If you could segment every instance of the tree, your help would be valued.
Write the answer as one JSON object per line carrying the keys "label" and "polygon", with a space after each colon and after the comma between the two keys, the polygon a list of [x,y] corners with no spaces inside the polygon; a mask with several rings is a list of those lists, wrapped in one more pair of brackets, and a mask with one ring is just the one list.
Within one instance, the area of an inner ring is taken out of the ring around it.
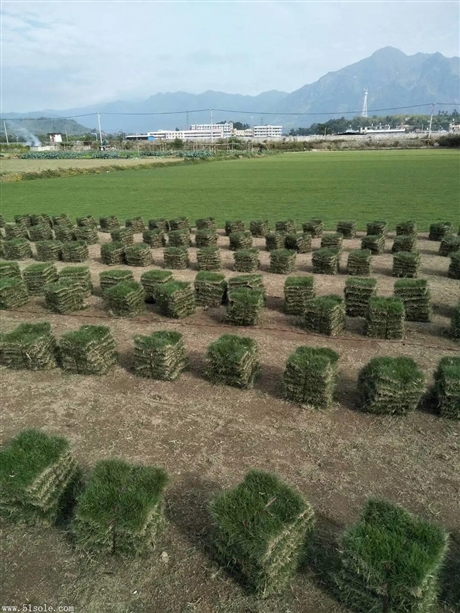
{"label": "tree", "polygon": [[172,144],[172,147],[175,149],[180,150],[178,149],[183,149],[184,145],[184,141],[183,140],[179,138],[175,138]]}

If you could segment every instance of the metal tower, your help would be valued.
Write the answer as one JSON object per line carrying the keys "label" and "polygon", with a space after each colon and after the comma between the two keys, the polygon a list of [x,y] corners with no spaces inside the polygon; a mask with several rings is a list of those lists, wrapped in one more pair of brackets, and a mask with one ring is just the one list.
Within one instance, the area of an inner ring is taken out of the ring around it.
{"label": "metal tower", "polygon": [[365,89],[363,104],[362,113],[361,117],[367,118],[368,116],[368,110],[367,103],[368,95],[368,91],[369,90]]}

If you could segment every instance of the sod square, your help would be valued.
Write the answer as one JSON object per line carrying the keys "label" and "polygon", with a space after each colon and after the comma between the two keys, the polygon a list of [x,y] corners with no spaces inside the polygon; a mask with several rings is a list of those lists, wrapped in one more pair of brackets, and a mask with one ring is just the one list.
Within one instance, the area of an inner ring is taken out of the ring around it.
{"label": "sod square", "polygon": [[163,218],[153,218],[155,219],[150,219],[148,222],[148,226],[150,230],[159,230],[164,233],[170,232],[169,231],[169,223],[167,219]]}
{"label": "sod square", "polygon": [[84,302],[87,292],[81,283],[75,282],[68,278],[64,280],[60,278],[57,282],[46,285],[44,289],[45,297],[45,303],[47,308],[54,312],[64,314],[80,310],[85,306]]}
{"label": "sod square", "polygon": [[29,241],[23,238],[15,238],[15,239],[4,241],[3,244],[4,257],[8,260],[20,260],[27,259],[32,257],[32,252],[31,247]]}
{"label": "sod square", "polygon": [[444,256],[448,256],[456,252],[460,251],[460,236],[448,235],[442,239],[439,250],[439,255]]}
{"label": "sod square", "polygon": [[51,526],[56,523],[75,494],[80,481],[79,467],[71,455],[69,443],[65,438],[49,435],[37,430],[25,430],[11,440],[9,444],[0,451],[0,515],[13,522]]}
{"label": "sod square", "polygon": [[250,222],[250,231],[253,237],[264,237],[270,230],[270,224],[268,220],[254,220]]}
{"label": "sod square", "polygon": [[97,228],[97,222],[95,218],[91,215],[86,215],[88,216],[78,217],[76,218],[76,222],[78,227],[88,227],[88,226],[92,227]]}
{"label": "sod square", "polygon": [[218,247],[206,247],[197,250],[197,264],[199,270],[216,271],[221,270],[222,266],[222,261],[220,251]]}
{"label": "sod square", "polygon": [[132,317],[145,313],[145,293],[141,284],[134,281],[123,281],[115,285],[105,291],[104,297],[107,301],[109,314],[122,317]]}
{"label": "sod square", "polygon": [[95,226],[87,225],[88,226],[75,227],[73,231],[75,240],[79,241],[83,241],[89,245],[98,244],[99,240],[97,229]]}
{"label": "sod square", "polygon": [[126,264],[125,255],[125,247],[123,243],[118,241],[114,242],[105,243],[101,245],[101,259],[103,264],[111,266],[114,265]]}
{"label": "sod square", "polygon": [[104,233],[110,233],[114,230],[120,229],[120,224],[119,220],[117,216],[109,216],[107,217],[101,217],[99,221],[100,221],[100,231]]}
{"label": "sod square", "polygon": [[44,295],[44,285],[57,281],[58,277],[58,273],[56,267],[51,263],[44,262],[46,263],[39,263],[30,265],[23,270],[23,278],[28,290],[29,295]]}
{"label": "sod square", "polygon": [[18,262],[14,261],[0,261],[0,279],[7,278],[13,278],[22,279],[22,274]]}
{"label": "sod square", "polygon": [[158,289],[161,285],[170,281],[173,279],[173,275],[171,271],[165,270],[151,270],[144,272],[141,276],[141,284],[145,293],[145,302],[155,303],[157,300],[157,293]]}
{"label": "sod square", "polygon": [[229,289],[228,298],[228,304],[226,318],[226,322],[233,325],[242,326],[254,325],[258,324],[263,312],[265,301],[265,296],[263,290],[242,287],[239,289]]}
{"label": "sod square", "polygon": [[74,229],[70,226],[62,225],[64,226],[54,226],[54,231],[55,239],[63,243],[70,242],[75,240]]}
{"label": "sod square", "polygon": [[404,303],[405,311],[405,317],[407,321],[413,321],[430,322],[432,313],[431,296],[429,289],[427,279],[400,279],[394,283],[394,294],[396,298],[400,298]]}
{"label": "sod square", "polygon": [[392,253],[403,252],[415,252],[417,249],[417,239],[416,235],[400,235],[395,237],[392,247]]}
{"label": "sod square", "polygon": [[323,220],[315,218],[302,224],[303,232],[311,234],[312,238],[321,238],[323,233],[324,225]]}
{"label": "sod square", "polygon": [[228,334],[224,334],[208,346],[206,357],[207,365],[206,370],[206,374],[210,381],[215,384],[228,385],[234,387],[246,389],[252,388],[255,380],[260,370],[260,365],[258,359],[258,350],[257,343],[251,338]]}
{"label": "sod square", "polygon": [[378,357],[370,360],[368,364],[360,371],[358,379],[358,390],[361,400],[361,410],[371,413],[403,415],[413,411],[417,408],[426,389],[425,376],[413,359],[408,357]]}
{"label": "sod square", "polygon": [[296,265],[296,250],[280,249],[270,251],[270,261],[269,272],[277,274],[289,274],[295,271]]}
{"label": "sod square", "polygon": [[345,329],[345,304],[343,298],[337,295],[328,295],[315,298],[307,302],[303,317],[302,324],[305,329],[314,332],[331,336],[339,334]]}
{"label": "sod square", "polygon": [[275,231],[279,232],[283,232],[289,234],[295,233],[296,231],[295,222],[291,219],[287,219],[289,220],[284,220],[276,221],[275,224]]}
{"label": "sod square", "polygon": [[311,300],[316,297],[315,277],[312,274],[307,276],[293,276],[287,277],[284,285],[285,311],[287,314],[296,315],[303,315],[305,311],[307,303]]}
{"label": "sod square", "polygon": [[52,226],[52,222],[51,217],[45,214],[31,214],[29,217],[31,226],[36,226],[42,224],[48,224],[51,228]]}
{"label": "sod square", "polygon": [[22,278],[12,277],[4,277],[0,279],[0,309],[5,310],[12,310],[24,305],[28,302],[29,298],[27,287]]}
{"label": "sod square", "polygon": [[312,239],[311,234],[307,233],[300,233],[296,234],[294,233],[292,234],[287,234],[285,237],[285,241],[284,245],[286,249],[294,250],[298,253],[307,253],[312,251]]}
{"label": "sod square", "polygon": [[195,278],[195,292],[196,304],[199,306],[214,307],[218,307],[225,301],[227,290],[227,283],[223,274],[215,272],[202,271],[197,274]]}
{"label": "sod square", "polygon": [[160,310],[161,314],[167,317],[179,319],[187,317],[195,313],[196,309],[195,291],[191,284],[192,283],[172,280],[158,286],[156,297]]}
{"label": "sod square", "polygon": [[326,233],[322,235],[321,242],[321,248],[332,248],[341,249],[343,242],[343,235],[339,233]]}
{"label": "sod square", "polygon": [[378,220],[376,221],[370,222],[366,224],[367,231],[366,234],[369,235],[381,235],[386,236],[388,229],[388,221]]}
{"label": "sod square", "polygon": [[168,481],[167,473],[161,468],[153,466],[134,465],[118,459],[111,459],[98,462],[93,470],[86,488],[79,497],[72,525],[72,530],[78,548],[92,555],[117,555],[131,557],[148,553],[154,549],[165,523],[164,512],[164,491]]}
{"label": "sod square", "polygon": [[431,224],[429,234],[429,240],[440,241],[447,236],[453,234],[453,224],[450,222],[436,222],[438,223]]}
{"label": "sod square", "polygon": [[434,375],[435,383],[434,388],[438,412],[442,417],[460,420],[460,357],[446,356],[441,359]]}
{"label": "sod square", "polygon": [[34,241],[49,240],[53,239],[53,233],[50,225],[46,223],[42,223],[42,224],[31,226],[28,231],[30,241]]}
{"label": "sod square", "polygon": [[460,252],[455,252],[450,255],[450,262],[448,270],[448,277],[455,279],[460,279]]}
{"label": "sod square", "polygon": [[385,237],[382,233],[378,235],[367,235],[361,239],[361,250],[370,250],[372,254],[376,255],[380,255],[384,253],[385,247]]}
{"label": "sod square", "polygon": [[238,572],[253,591],[261,598],[282,592],[286,588],[296,572],[305,546],[314,524],[314,513],[310,504],[297,492],[275,475],[257,470],[250,470],[241,484],[220,494],[211,503],[211,513],[215,525],[214,538],[214,546],[221,561],[225,566]]}
{"label": "sod square", "polygon": [[451,321],[450,330],[449,330],[451,338],[455,340],[460,340],[460,304],[456,306],[456,307],[452,316]]}
{"label": "sod square", "polygon": [[321,248],[315,251],[314,251],[312,256],[313,272],[319,274],[325,274],[334,275],[338,274],[339,270],[341,254],[341,250],[336,248]]}
{"label": "sod square", "polygon": [[140,216],[138,217],[127,219],[125,221],[125,227],[128,228],[128,227],[132,229],[134,233],[139,233],[143,232],[146,228],[145,223],[143,217]]}
{"label": "sod square", "polygon": [[113,242],[120,242],[126,247],[134,244],[134,230],[130,227],[120,227],[122,228],[115,229],[110,232],[110,235]]}
{"label": "sod square", "polygon": [[268,232],[265,236],[266,251],[270,251],[278,249],[282,249],[285,247],[286,237],[287,236],[285,232]]}
{"label": "sod square", "polygon": [[31,216],[27,214],[18,214],[14,216],[14,222],[17,224],[21,224],[27,227],[30,227],[31,223]]}
{"label": "sod square", "polygon": [[73,225],[71,220],[67,214],[64,213],[56,216],[53,216],[52,219],[53,227],[59,226],[63,226],[72,227]]}
{"label": "sod square", "polygon": [[228,283],[228,287],[229,291],[242,288],[246,288],[262,290],[265,297],[265,289],[263,283],[263,278],[262,274],[257,273],[255,274],[249,274],[241,275],[229,278]]}
{"label": "sod square", "polygon": [[89,267],[82,266],[63,267],[59,272],[59,280],[71,282],[79,287],[83,292],[85,297],[89,297],[93,293],[93,288],[90,271]]}
{"label": "sod square", "polygon": [[328,348],[317,348],[305,346],[300,346],[288,359],[283,377],[285,396],[288,400],[316,408],[327,408],[331,406],[333,401],[333,396],[337,378],[339,354]]}
{"label": "sod square", "polygon": [[184,216],[180,216],[173,219],[169,220],[169,230],[172,231],[188,229],[190,232],[190,221],[188,217]]}
{"label": "sod square", "polygon": [[4,227],[5,237],[7,240],[11,240],[21,238],[27,238],[28,236],[27,226],[22,223],[6,223]]}
{"label": "sod square", "polygon": [[247,249],[251,248],[253,243],[253,239],[252,234],[248,231],[244,231],[240,232],[233,232],[229,234],[229,249],[235,251],[241,249]]}
{"label": "sod square", "polygon": [[127,264],[131,266],[142,267],[149,266],[153,264],[153,259],[151,249],[149,245],[145,243],[137,243],[130,246],[125,247],[125,259]]}
{"label": "sod square", "polygon": [[69,373],[89,375],[99,375],[106,374],[109,370],[117,361],[116,344],[109,328],[105,326],[89,325],[83,325],[77,330],[66,333],[59,339],[59,361],[62,369]]}
{"label": "sod square", "polygon": [[344,292],[345,296],[346,315],[353,317],[365,317],[368,311],[370,299],[376,295],[377,285],[377,280],[373,278],[352,277],[346,280]]}
{"label": "sod square", "polygon": [[192,244],[189,228],[183,228],[179,230],[171,230],[169,233],[169,245],[173,247],[188,247]]}
{"label": "sod square", "polygon": [[419,251],[401,251],[394,254],[393,259],[393,268],[392,273],[394,277],[409,278],[416,278],[418,275],[421,261],[421,257]]}
{"label": "sod square", "polygon": [[45,241],[39,241],[35,243],[36,249],[36,259],[39,261],[59,261],[62,257],[62,245],[61,241],[57,240],[47,240]]}
{"label": "sod square", "polygon": [[225,233],[228,237],[231,233],[238,232],[244,232],[246,229],[244,221],[240,220],[229,220],[225,222]]}
{"label": "sod square", "polygon": [[164,249],[164,264],[165,268],[170,269],[186,269],[189,265],[189,255],[188,250],[184,247],[168,247]]}
{"label": "sod square", "polygon": [[87,243],[83,241],[73,241],[71,242],[63,243],[62,248],[62,260],[66,262],[83,262],[87,260],[89,256],[88,247]]}
{"label": "sod square", "polygon": [[0,336],[0,360],[1,364],[9,368],[15,369],[38,370],[46,370],[56,367],[56,362],[55,355],[56,343],[55,339],[51,332],[51,327],[48,322],[35,324],[20,324],[14,331]]}
{"label": "sod square", "polygon": [[115,286],[119,283],[127,281],[134,281],[133,272],[129,270],[119,269],[111,269],[113,270],[104,271],[99,274],[101,292],[103,296],[107,290],[111,287]]}
{"label": "sod square", "polygon": [[183,339],[183,335],[176,331],[158,331],[148,336],[144,336],[138,335],[134,337],[134,360],[136,375],[159,380],[172,381],[178,379],[187,366],[188,362],[186,350]]}
{"label": "sod square", "polygon": [[349,253],[347,264],[347,274],[355,276],[365,276],[371,274],[371,270],[372,254],[370,250],[366,249],[360,250],[354,250]]}
{"label": "sod square", "polygon": [[369,300],[369,308],[366,317],[366,335],[370,337],[388,339],[403,339],[405,331],[405,310],[404,303],[400,298],[392,297],[374,297]]}
{"label": "sod square", "polygon": [[196,231],[195,240],[197,248],[213,247],[217,246],[218,235],[214,229],[208,229],[199,229]]}
{"label": "sod square", "polygon": [[143,242],[147,244],[152,248],[160,248],[166,246],[166,239],[165,235],[163,231],[159,229],[149,229],[143,231]]}
{"label": "sod square", "polygon": [[217,224],[215,218],[211,217],[207,217],[205,218],[201,218],[196,220],[195,223],[197,231],[200,230],[212,230],[215,232],[217,229]]}
{"label": "sod square", "polygon": [[259,253],[259,249],[255,248],[251,248],[249,249],[240,249],[234,252],[233,256],[234,258],[234,270],[241,272],[250,273],[256,272],[260,266]]}
{"label": "sod square", "polygon": [[356,221],[339,221],[336,228],[337,233],[342,234],[344,239],[351,239],[355,238],[357,230],[357,225]]}
{"label": "sod square", "polygon": [[397,236],[402,235],[411,235],[416,236],[417,234],[417,226],[415,221],[411,220],[410,221],[402,222],[397,224],[396,227],[396,234]]}
{"label": "sod square", "polygon": [[6,223],[4,218],[2,214],[0,214],[0,228],[2,228],[5,226],[5,222]]}

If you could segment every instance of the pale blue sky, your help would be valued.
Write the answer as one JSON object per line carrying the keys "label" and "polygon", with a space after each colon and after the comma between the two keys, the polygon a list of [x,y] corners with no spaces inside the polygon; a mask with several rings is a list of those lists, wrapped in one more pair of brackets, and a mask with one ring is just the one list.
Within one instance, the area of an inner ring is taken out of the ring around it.
{"label": "pale blue sky", "polygon": [[459,56],[459,3],[440,0],[429,2],[366,2],[210,1],[157,2],[41,1],[24,2],[3,0],[2,39],[2,106],[4,112],[72,108],[121,99],[143,99],[155,93],[178,90],[199,93],[209,89],[253,95],[272,89],[292,91],[319,78],[324,74],[365,58],[381,47],[394,46],[408,54],[440,52],[447,57]]}

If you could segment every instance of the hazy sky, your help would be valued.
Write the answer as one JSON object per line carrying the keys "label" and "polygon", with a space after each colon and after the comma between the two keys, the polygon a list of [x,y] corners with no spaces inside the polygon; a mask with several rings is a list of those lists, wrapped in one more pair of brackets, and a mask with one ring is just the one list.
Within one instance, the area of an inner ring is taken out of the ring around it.
{"label": "hazy sky", "polygon": [[315,81],[323,75],[365,58],[381,47],[394,46],[408,54],[440,52],[447,57],[459,56],[459,1],[408,2],[404,1],[365,2],[215,1],[148,2],[144,1],[15,1],[3,0],[2,39],[2,108],[4,112],[72,108],[121,99],[143,99],[155,93],[179,90],[198,93],[211,89],[232,93],[255,94],[272,89],[291,91]]}

